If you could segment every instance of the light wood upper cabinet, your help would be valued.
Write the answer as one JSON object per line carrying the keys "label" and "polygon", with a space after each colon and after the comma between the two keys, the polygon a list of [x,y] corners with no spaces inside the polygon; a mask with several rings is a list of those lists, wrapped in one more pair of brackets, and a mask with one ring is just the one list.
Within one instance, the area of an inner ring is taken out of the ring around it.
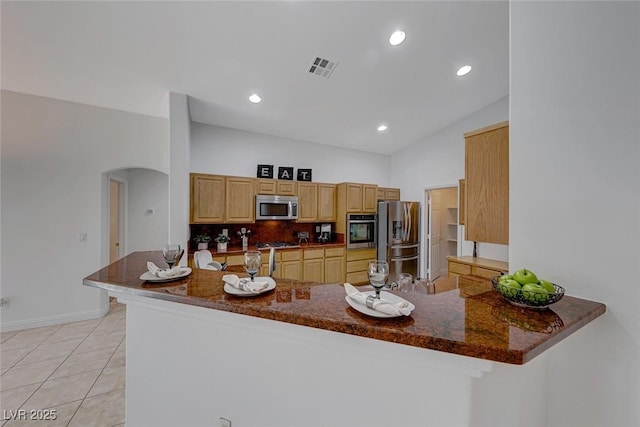
{"label": "light wood upper cabinet", "polygon": [[346,183],[346,212],[351,213],[353,212],[356,213],[362,212],[363,188],[362,184]]}
{"label": "light wood upper cabinet", "polygon": [[190,217],[191,223],[218,223],[224,221],[225,205],[225,178],[221,176],[201,174],[190,174],[190,185],[191,189],[190,194]]}
{"label": "light wood upper cabinet", "polygon": [[329,184],[306,182],[298,182],[298,222],[322,222],[320,221],[334,222],[336,217],[335,206],[335,196],[336,188],[335,184]]}
{"label": "light wood upper cabinet", "polygon": [[466,240],[502,244],[508,244],[509,240],[509,134],[508,121],[472,132],[465,133],[465,188],[466,198],[464,219],[466,226]]}
{"label": "light wood upper cabinet", "polygon": [[347,213],[374,213],[377,211],[378,189],[377,185],[353,183],[342,183],[338,185],[338,201],[339,211],[344,211]]}
{"label": "light wood upper cabinet", "polygon": [[315,222],[317,218],[318,200],[318,186],[316,183],[306,182],[300,182],[298,185],[298,222]]}
{"label": "light wood upper cabinet", "polygon": [[395,188],[377,187],[377,199],[380,201],[400,201],[400,188]]}
{"label": "light wood upper cabinet", "polygon": [[272,179],[256,179],[256,194],[265,195],[273,195],[277,194],[276,192],[277,188],[276,184],[276,180]]}
{"label": "light wood upper cabinet", "polygon": [[362,212],[369,213],[377,213],[377,186],[373,185],[363,184],[363,191]]}
{"label": "light wood upper cabinet", "polygon": [[336,184],[318,184],[317,211],[317,220],[319,221],[336,222]]}
{"label": "light wood upper cabinet", "polygon": [[458,223],[461,225],[465,225],[465,219],[466,211],[465,207],[466,199],[466,183],[464,179],[460,179],[459,182],[459,205],[458,216],[459,214]]}
{"label": "light wood upper cabinet", "polygon": [[255,222],[255,178],[230,177],[226,177],[225,181],[226,199],[225,222],[230,223],[236,222],[240,223]]}
{"label": "light wood upper cabinet", "polygon": [[285,180],[265,179],[256,179],[256,194],[269,195],[295,196],[297,191],[297,183],[294,181]]}

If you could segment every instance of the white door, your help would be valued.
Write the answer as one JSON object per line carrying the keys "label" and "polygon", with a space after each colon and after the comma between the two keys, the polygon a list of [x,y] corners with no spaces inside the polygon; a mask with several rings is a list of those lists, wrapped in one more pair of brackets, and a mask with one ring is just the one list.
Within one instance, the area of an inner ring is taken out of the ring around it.
{"label": "white door", "polygon": [[429,256],[429,280],[434,280],[439,277],[441,268],[440,263],[440,248],[441,234],[440,230],[441,204],[441,196],[438,191],[429,191],[429,208],[430,212],[429,217],[429,233],[430,239],[429,243],[430,247]]}

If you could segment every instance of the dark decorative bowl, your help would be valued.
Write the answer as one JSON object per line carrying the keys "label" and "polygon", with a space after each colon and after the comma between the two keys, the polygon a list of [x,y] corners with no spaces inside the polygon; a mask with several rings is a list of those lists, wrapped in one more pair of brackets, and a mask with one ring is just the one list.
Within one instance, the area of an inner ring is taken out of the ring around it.
{"label": "dark decorative bowl", "polygon": [[564,297],[565,289],[557,284],[553,284],[555,291],[554,293],[532,295],[532,293],[524,292],[520,289],[509,288],[499,284],[498,280],[500,276],[496,276],[491,279],[492,284],[494,289],[502,295],[502,297],[510,303],[519,307],[539,309],[544,309],[557,302]]}

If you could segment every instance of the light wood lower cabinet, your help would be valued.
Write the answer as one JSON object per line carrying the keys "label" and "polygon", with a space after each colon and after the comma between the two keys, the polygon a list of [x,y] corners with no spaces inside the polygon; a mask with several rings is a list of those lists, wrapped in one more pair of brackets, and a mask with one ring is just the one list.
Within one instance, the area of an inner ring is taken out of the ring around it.
{"label": "light wood lower cabinet", "polygon": [[342,246],[337,248],[325,248],[324,282],[329,283],[344,283],[345,279],[345,258],[344,254],[345,250]]}
{"label": "light wood lower cabinet", "polygon": [[377,251],[374,247],[368,249],[362,249],[350,250],[346,252],[346,281],[354,285],[361,285],[369,283],[368,272],[368,262],[377,258]]}
{"label": "light wood lower cabinet", "polygon": [[[331,248],[318,248],[278,250],[275,253],[276,269],[272,277],[278,278],[326,283],[343,283],[345,279],[345,247],[333,247]],[[234,254],[232,255],[215,255],[213,259],[221,263],[225,262],[230,266],[242,266],[244,262],[244,254]],[[262,251],[261,256],[262,263],[259,276],[268,276],[269,270],[269,251]],[[193,269],[192,258],[189,262]]]}
{"label": "light wood lower cabinet", "polygon": [[324,249],[303,249],[303,280],[307,281],[324,282],[324,268],[325,264],[324,255]]}
{"label": "light wood lower cabinet", "polygon": [[509,270],[509,266],[507,262],[481,258],[474,258],[470,256],[464,256],[460,257],[448,257],[448,277],[453,277],[470,275],[489,279],[502,274],[506,274]]}
{"label": "light wood lower cabinet", "polygon": [[[283,278],[295,280],[301,280],[302,276],[301,251],[299,250],[289,250],[281,252],[280,259],[277,259],[276,270],[274,277],[279,278]],[[275,254],[279,254],[278,250]]]}

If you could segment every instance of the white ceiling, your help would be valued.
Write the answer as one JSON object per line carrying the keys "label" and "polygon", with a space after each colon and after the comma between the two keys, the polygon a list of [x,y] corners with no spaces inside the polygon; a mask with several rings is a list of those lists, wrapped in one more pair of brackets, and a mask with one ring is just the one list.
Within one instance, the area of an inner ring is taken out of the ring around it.
{"label": "white ceiling", "polygon": [[[234,2],[2,2],[2,88],[10,90],[149,115],[168,117],[168,91],[189,95],[192,120],[283,137],[388,154],[425,137],[508,93],[508,2],[473,1],[469,2],[388,1],[330,2],[324,1]],[[307,72],[315,55],[339,62],[329,80]],[[404,43],[395,47],[388,44],[388,37],[395,29],[402,29],[408,34]],[[474,67],[467,77],[457,77],[454,72],[465,63]],[[246,99],[253,92],[259,93],[264,102],[254,105]],[[376,129],[380,122],[388,123],[390,129],[380,134]]]}

